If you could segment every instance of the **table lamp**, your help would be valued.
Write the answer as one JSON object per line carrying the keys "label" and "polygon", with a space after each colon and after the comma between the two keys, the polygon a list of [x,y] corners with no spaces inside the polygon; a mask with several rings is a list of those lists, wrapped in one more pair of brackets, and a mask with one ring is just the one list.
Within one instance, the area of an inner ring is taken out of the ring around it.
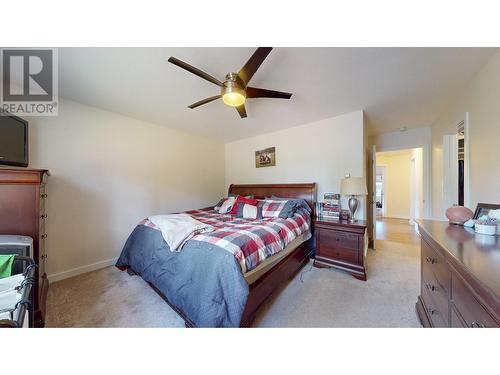
{"label": "table lamp", "polygon": [[365,179],[360,177],[346,177],[341,180],[341,194],[350,196],[348,203],[349,208],[351,216],[349,222],[353,223],[357,221],[354,216],[358,206],[358,200],[356,196],[368,194]]}

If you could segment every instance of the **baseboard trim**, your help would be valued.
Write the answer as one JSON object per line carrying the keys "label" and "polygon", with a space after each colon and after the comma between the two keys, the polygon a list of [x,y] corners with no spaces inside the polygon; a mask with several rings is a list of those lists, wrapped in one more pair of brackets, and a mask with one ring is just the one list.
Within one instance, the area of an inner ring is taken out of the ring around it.
{"label": "baseboard trim", "polygon": [[55,282],[72,277],[85,273],[89,272],[110,266],[115,264],[118,258],[110,259],[83,266],[75,268],[65,271],[49,275],[48,276],[49,282],[51,283]]}

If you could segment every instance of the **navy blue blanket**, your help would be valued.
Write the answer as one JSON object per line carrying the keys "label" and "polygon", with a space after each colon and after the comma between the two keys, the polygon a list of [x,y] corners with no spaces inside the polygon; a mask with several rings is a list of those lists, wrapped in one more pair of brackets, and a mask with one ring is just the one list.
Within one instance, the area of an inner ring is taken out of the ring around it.
{"label": "navy blue blanket", "polygon": [[232,254],[217,246],[203,242],[190,240],[186,243],[181,252],[171,252],[160,231],[139,224],[129,237],[116,264],[119,267],[128,266],[141,275],[144,280],[151,283],[164,294],[171,303],[184,312],[189,319],[199,327],[238,327],[245,307],[249,291],[249,287],[243,276],[240,266]]}

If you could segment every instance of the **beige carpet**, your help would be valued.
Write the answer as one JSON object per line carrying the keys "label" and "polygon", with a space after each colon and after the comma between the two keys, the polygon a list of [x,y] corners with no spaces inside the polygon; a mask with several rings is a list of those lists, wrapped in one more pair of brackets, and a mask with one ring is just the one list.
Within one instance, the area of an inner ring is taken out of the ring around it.
{"label": "beige carpet", "polygon": [[[389,221],[388,234],[397,234],[397,242],[389,240],[392,236],[383,234],[376,251],[369,250],[368,261],[368,282],[362,282],[339,270],[313,268],[310,263],[292,280],[277,291],[261,310],[255,322],[254,327],[420,327],[414,308],[419,291],[419,250],[418,239],[406,221]],[[113,267],[109,267],[55,283],[50,287],[47,305],[47,327],[185,327],[182,320],[140,277],[132,276]]]}

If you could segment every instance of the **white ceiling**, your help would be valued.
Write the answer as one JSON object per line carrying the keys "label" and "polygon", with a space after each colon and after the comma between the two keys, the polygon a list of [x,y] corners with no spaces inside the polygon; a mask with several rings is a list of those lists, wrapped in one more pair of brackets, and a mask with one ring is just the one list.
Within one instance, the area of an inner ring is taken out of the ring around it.
{"label": "white ceiling", "polygon": [[218,87],[166,61],[170,56],[174,56],[222,80],[227,72],[238,72],[253,52],[255,48],[59,48],[60,95],[79,102],[155,123],[226,141],[235,140],[302,124],[360,109],[365,110],[370,134],[393,131],[402,126],[412,128],[431,125],[468,80],[483,66],[496,50],[489,48],[275,48],[251,80],[250,86],[293,92],[292,100],[267,99],[248,99],[247,106],[248,119],[240,119],[236,111],[218,100],[190,111],[187,106],[203,98],[219,94]]}

